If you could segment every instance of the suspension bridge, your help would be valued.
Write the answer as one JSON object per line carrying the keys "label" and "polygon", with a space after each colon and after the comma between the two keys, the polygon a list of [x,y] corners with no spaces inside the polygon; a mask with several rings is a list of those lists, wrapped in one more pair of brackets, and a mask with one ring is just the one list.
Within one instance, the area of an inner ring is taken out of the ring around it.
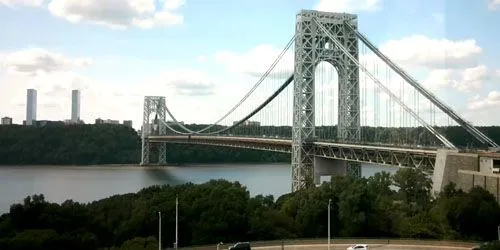
{"label": "suspension bridge", "polygon": [[[303,9],[296,15],[296,32],[273,62],[257,76],[255,72],[249,73],[255,80],[245,95],[217,119],[203,124],[186,125],[175,116],[163,96],[146,96],[144,100],[141,165],[166,164],[167,160],[166,143],[185,143],[273,151],[291,154],[292,182],[292,191],[303,189],[318,182],[320,175],[333,173],[360,175],[361,164],[371,164],[421,168],[425,171],[435,171],[436,164],[443,164],[438,152],[458,151],[460,145],[449,138],[452,134],[474,142],[476,148],[488,149],[500,147],[495,142],[463,118],[385,55],[364,35],[358,29],[358,20],[355,14],[321,12]],[[153,163],[150,158],[153,154],[158,158]]]}

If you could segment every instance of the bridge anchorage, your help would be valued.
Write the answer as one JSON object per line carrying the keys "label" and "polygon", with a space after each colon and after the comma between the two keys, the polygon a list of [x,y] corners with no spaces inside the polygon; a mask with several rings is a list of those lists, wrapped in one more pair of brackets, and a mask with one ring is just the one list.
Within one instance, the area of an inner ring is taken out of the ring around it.
{"label": "bridge anchorage", "polygon": [[[497,144],[447,106],[381,52],[358,29],[358,18],[353,14],[301,10],[297,15],[295,33],[283,50],[243,98],[218,120],[201,125],[186,126],[176,118],[166,104],[165,97],[146,96],[144,100],[144,115],[142,133],[142,153],[141,166],[150,164],[151,149],[157,149],[158,164],[166,164],[165,143],[183,143],[264,150],[291,154],[292,181],[291,190],[297,191],[319,183],[321,176],[340,174],[361,175],[361,164],[371,164],[391,166],[420,168],[428,172],[434,172],[434,184],[438,190],[450,180],[446,175],[450,167],[449,154],[458,152],[457,146],[444,136],[458,129],[463,130],[461,136],[476,141],[476,146],[500,147]],[[323,76],[337,71],[337,88],[333,88],[334,77],[324,81]],[[287,55],[294,55],[293,60],[287,61]],[[278,69],[281,62],[285,69]],[[325,64],[330,65],[331,69],[326,69]],[[288,87],[293,81],[293,89]]]}

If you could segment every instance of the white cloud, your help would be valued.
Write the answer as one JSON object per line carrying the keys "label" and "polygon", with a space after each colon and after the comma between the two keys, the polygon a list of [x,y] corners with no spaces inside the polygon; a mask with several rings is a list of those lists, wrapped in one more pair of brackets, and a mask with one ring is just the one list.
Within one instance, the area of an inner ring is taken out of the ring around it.
{"label": "white cloud", "polygon": [[40,72],[47,72],[62,71],[80,67],[85,67],[91,64],[92,60],[89,58],[70,58],[58,53],[53,52],[38,48],[33,48],[16,52],[0,57],[0,63],[2,63],[5,70],[12,73],[30,74],[31,75]]}
{"label": "white cloud", "polygon": [[486,81],[499,78],[494,71],[489,69],[484,65],[480,65],[473,67],[462,70],[452,69],[439,69],[431,71],[428,76],[423,82],[424,85],[429,88],[435,90],[442,86],[451,87],[463,92],[471,92],[480,90],[483,85]]}
{"label": "white cloud", "polygon": [[446,39],[435,39],[420,35],[414,35],[400,39],[388,41],[379,46],[381,51],[392,60],[410,67],[445,68],[460,68],[469,67],[477,65],[479,57],[483,49],[477,45],[476,41],[472,39],[453,41]]}
{"label": "white cloud", "polygon": [[469,102],[468,107],[471,110],[477,110],[491,108],[496,107],[494,108],[499,108],[500,106],[500,91],[490,91],[486,97],[482,98],[479,96],[475,96],[473,100]]}
{"label": "white cloud", "polygon": [[320,11],[333,12],[350,12],[371,11],[375,11],[379,9],[383,0],[320,0],[315,9]]}
{"label": "white cloud", "polygon": [[494,75],[492,71],[491,73],[485,65],[481,65],[471,68],[465,69],[461,74],[462,78],[461,81],[456,82],[454,86],[459,90],[464,91],[470,91],[479,90],[482,86],[483,82],[484,82]]}
{"label": "white cloud", "polygon": [[0,5],[5,5],[9,7],[21,6],[28,7],[39,7],[43,5],[44,4],[44,0],[0,0]]}
{"label": "white cloud", "polygon": [[185,4],[186,2],[186,0],[161,0],[159,1],[164,3],[164,9],[169,10],[175,10],[179,8]]}
{"label": "white cloud", "polygon": [[500,0],[489,0],[488,8],[491,10],[497,10],[499,8],[500,4]]}
{"label": "white cloud", "polygon": [[214,94],[214,83],[211,82],[209,75],[203,72],[197,70],[187,69],[179,69],[175,70],[171,70],[163,72],[157,80],[158,83],[163,83],[174,91],[174,93],[183,96],[199,96],[210,95]]}
{"label": "white cloud", "polygon": [[[230,72],[244,73],[253,76],[260,77],[265,72],[266,72],[273,62],[283,50],[268,44],[262,44],[264,45],[259,45],[246,52],[240,53],[228,51],[219,51],[215,53],[215,58],[216,62],[224,64]],[[270,75],[271,76],[283,78],[288,76],[293,73],[294,60],[294,56],[291,49],[285,53],[283,57]]]}
{"label": "white cloud", "polygon": [[443,86],[449,86],[453,85],[453,80],[454,71],[450,69],[436,69],[438,70],[433,70],[429,73],[427,77],[422,83],[425,87],[435,90]]}
{"label": "white cloud", "polygon": [[73,23],[86,22],[107,26],[113,28],[117,28],[121,29],[132,26],[143,28],[151,28],[155,26],[169,26],[183,24],[183,16],[173,12],[182,6],[186,2],[181,0],[165,0],[163,7],[157,8],[155,0],[108,0],[104,1],[98,0],[88,0],[84,1],[76,0],[52,0],[48,6],[49,11],[55,16],[63,18]]}

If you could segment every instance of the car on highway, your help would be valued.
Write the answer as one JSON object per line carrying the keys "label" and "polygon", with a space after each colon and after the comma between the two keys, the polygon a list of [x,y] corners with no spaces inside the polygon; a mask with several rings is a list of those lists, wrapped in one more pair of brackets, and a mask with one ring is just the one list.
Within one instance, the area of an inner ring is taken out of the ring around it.
{"label": "car on highway", "polygon": [[251,247],[249,242],[239,242],[234,245],[230,247],[229,246],[229,250],[251,250]]}
{"label": "car on highway", "polygon": [[352,246],[351,246],[346,249],[349,250],[366,250],[370,249],[368,247],[368,245],[364,244],[357,244]]}

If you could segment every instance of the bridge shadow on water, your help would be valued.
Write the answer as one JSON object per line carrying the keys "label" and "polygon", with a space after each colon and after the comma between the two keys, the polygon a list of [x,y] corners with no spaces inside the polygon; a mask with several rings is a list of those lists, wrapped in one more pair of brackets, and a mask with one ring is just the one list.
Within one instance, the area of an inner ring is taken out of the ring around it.
{"label": "bridge shadow on water", "polygon": [[151,181],[156,185],[177,185],[186,183],[186,181],[181,179],[180,179],[172,173],[173,168],[169,167],[155,166],[146,166],[148,167],[143,167],[142,171],[146,178]]}

